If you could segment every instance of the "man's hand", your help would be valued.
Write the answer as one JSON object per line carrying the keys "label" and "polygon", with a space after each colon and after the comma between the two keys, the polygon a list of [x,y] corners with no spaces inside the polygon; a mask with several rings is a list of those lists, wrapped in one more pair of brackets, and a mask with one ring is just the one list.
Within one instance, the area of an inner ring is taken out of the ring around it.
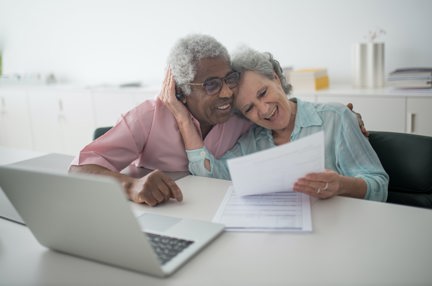
{"label": "man's hand", "polygon": [[180,189],[174,181],[169,176],[158,170],[156,170],[143,177],[138,179],[133,179],[129,181],[123,183],[123,187],[124,187],[128,196],[133,202],[146,204],[150,206],[155,206],[171,199],[172,198],[178,201],[182,201],[183,197],[182,193]]}
{"label": "man's hand", "polygon": [[189,110],[185,107],[185,101],[181,102],[176,96],[175,85],[175,81],[170,68],[166,72],[161,91],[159,97],[165,105],[169,109],[176,119],[178,121],[186,121],[190,120],[190,114]]}
{"label": "man's hand", "polygon": [[369,135],[368,131],[366,129],[363,121],[362,118],[361,114],[354,111],[353,109],[353,105],[352,103],[348,103],[347,106],[357,117],[360,129],[364,136],[368,137]]}
{"label": "man's hand", "polygon": [[166,73],[161,92],[159,96],[160,99],[171,112],[175,118],[181,134],[184,144],[186,150],[191,150],[198,149],[204,146],[204,143],[200,133],[199,132],[198,126],[195,126],[190,113],[185,104],[186,103],[185,98],[183,102],[178,99],[175,94],[175,81],[170,69],[168,69]]}

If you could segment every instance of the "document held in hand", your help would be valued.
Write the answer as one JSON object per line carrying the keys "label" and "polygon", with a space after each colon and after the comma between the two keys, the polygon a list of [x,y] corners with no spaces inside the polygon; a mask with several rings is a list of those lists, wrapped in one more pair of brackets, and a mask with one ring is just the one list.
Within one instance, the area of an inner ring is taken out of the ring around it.
{"label": "document held in hand", "polygon": [[245,195],[262,194],[276,192],[292,191],[296,180],[311,172],[322,172],[325,170],[324,141],[324,133],[322,131],[295,141],[266,150],[240,157],[228,160],[228,165],[235,193],[240,196]]}

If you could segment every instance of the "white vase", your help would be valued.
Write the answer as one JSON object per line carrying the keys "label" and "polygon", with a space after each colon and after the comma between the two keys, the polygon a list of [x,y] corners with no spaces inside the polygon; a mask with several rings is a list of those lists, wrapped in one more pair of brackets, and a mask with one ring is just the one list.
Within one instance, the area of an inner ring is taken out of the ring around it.
{"label": "white vase", "polygon": [[358,43],[353,46],[352,53],[352,69],[353,83],[354,87],[363,88],[376,88],[383,87],[385,82],[385,72],[384,67],[385,51],[385,47],[384,43],[367,42],[369,43]]}

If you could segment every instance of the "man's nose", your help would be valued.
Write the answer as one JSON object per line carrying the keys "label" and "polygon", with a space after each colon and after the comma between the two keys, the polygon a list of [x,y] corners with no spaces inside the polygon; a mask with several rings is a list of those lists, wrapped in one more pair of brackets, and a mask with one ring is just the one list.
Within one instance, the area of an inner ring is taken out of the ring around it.
{"label": "man's nose", "polygon": [[232,89],[228,87],[228,86],[224,81],[220,92],[219,95],[220,98],[229,98],[233,97],[234,93]]}

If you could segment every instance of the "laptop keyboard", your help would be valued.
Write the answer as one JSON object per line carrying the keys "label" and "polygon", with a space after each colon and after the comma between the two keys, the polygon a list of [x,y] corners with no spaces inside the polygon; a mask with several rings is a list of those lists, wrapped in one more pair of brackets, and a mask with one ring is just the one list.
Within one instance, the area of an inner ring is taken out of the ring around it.
{"label": "laptop keyboard", "polygon": [[146,233],[147,236],[161,263],[163,265],[169,261],[179,253],[193,243],[193,241],[182,239],[161,235],[150,233]]}

